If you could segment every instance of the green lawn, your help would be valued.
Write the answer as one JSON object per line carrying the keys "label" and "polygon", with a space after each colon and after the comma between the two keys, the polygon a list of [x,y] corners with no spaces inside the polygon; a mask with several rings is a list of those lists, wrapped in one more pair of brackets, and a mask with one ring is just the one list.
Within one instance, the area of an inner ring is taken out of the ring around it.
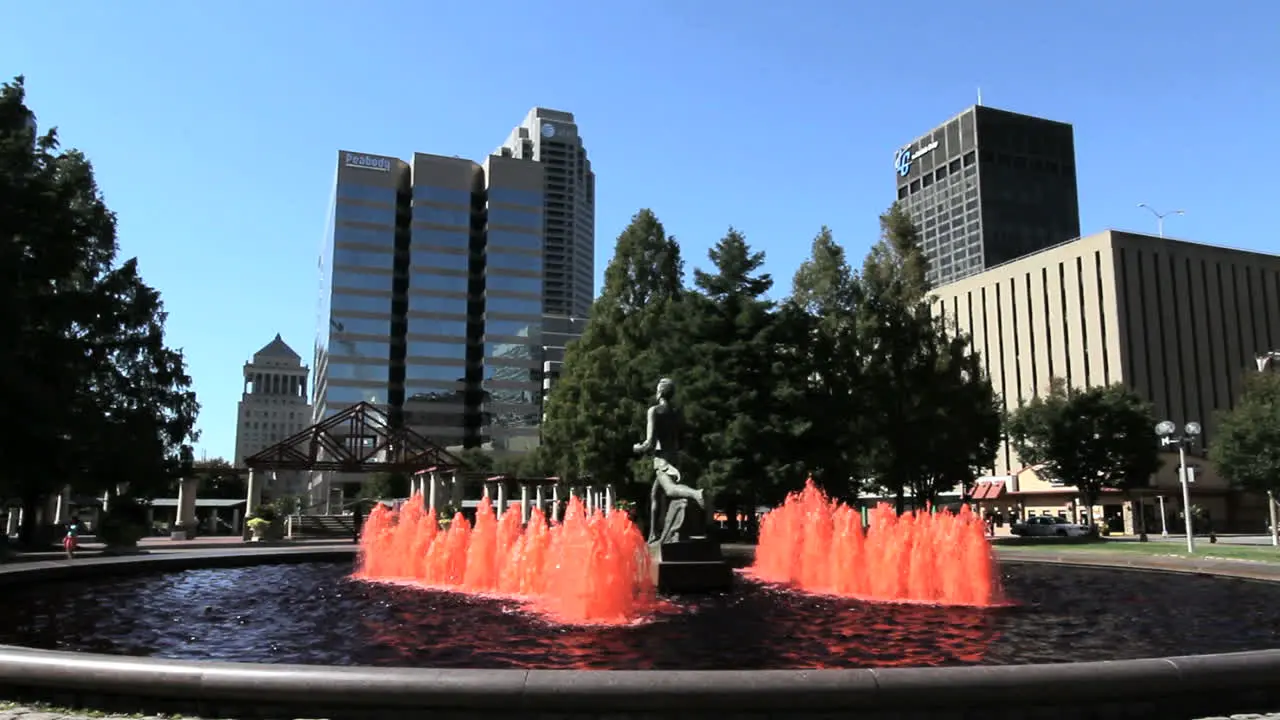
{"label": "green lawn", "polygon": [[[996,545],[998,553],[1014,555],[1021,553],[1057,554],[1124,553],[1138,555],[1156,555],[1189,558],[1184,542],[1166,542],[1104,541],[1085,543],[1055,543],[1007,545]],[[1253,546],[1212,544],[1206,539],[1196,538],[1194,557],[1248,560],[1275,563],[1280,563],[1280,548],[1269,546]]]}

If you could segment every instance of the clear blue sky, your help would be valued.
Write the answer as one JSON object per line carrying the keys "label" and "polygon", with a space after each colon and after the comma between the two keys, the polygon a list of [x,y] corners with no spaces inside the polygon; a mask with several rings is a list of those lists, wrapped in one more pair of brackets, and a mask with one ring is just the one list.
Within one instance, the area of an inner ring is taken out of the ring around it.
{"label": "clear blue sky", "polygon": [[1136,203],[1188,211],[1166,223],[1167,235],[1280,253],[1275,223],[1280,116],[1280,4],[1254,0],[1173,3],[1144,0],[862,2],[858,0],[470,1],[205,0],[96,2],[4,2],[0,74],[26,74],[31,108],[94,161],[108,203],[118,214],[122,252],[140,257],[145,278],[164,292],[171,343],[186,351],[201,402],[202,450],[230,457],[242,363],[278,332],[310,363],[317,291],[316,263],[338,147],[405,157],[415,151],[479,158],[496,148],[532,105],[575,112],[598,178],[597,277],[611,256],[613,240],[637,208],[650,206],[680,240],[690,264],[703,264],[706,250],[732,223],[768,254],[769,267],[785,289],[820,225],[827,224],[858,260],[877,234],[877,215],[893,200],[892,151],[972,103],[980,85],[985,104],[1074,123],[1083,232],[1113,227],[1154,232],[1154,222]]}

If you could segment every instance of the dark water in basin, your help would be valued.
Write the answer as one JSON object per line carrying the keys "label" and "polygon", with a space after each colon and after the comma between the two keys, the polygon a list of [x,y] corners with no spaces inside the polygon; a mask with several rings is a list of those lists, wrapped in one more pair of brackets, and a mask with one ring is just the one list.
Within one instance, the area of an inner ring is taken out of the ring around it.
{"label": "dark water in basin", "polygon": [[1007,565],[1002,570],[1007,591],[1018,607],[986,611],[872,604],[792,593],[743,581],[729,595],[679,600],[647,622],[622,628],[572,628],[552,625],[524,612],[513,602],[347,580],[351,563],[325,562],[105,579],[101,584],[55,583],[5,589],[0,599],[0,643],[128,655],[253,662],[426,667],[648,669],[776,669],[1061,662],[1223,652],[1280,647],[1280,586],[1228,579],[1037,565]]}

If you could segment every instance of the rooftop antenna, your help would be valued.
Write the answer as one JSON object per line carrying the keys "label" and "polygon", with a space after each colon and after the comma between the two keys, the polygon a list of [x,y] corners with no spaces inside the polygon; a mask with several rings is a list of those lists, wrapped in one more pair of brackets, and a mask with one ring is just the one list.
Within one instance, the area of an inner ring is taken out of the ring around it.
{"label": "rooftop antenna", "polygon": [[982,105],[982,93],[980,85],[977,89],[977,105],[980,106]]}

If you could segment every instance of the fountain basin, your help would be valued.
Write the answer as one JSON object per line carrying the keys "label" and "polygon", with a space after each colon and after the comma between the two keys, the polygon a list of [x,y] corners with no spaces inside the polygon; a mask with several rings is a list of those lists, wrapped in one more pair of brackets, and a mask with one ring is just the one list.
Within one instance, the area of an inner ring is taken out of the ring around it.
{"label": "fountain basin", "polygon": [[[428,669],[212,662],[115,656],[0,646],[0,698],[43,701],[111,710],[170,712],[209,717],[366,717],[432,710],[473,718],[524,717],[595,718],[610,714],[678,713],[689,718],[720,716],[806,718],[855,711],[862,717],[900,717],[902,713],[923,713],[922,717],[1019,717],[1054,712],[1056,717],[1100,717],[1123,711],[1126,717],[1195,717],[1265,710],[1280,706],[1280,651],[1267,650],[1213,655],[1100,662],[954,667],[824,670],[674,670],[620,671]],[[324,563],[351,557],[351,548],[270,548],[256,551],[202,552],[10,566],[0,571],[7,597],[16,584],[73,580],[87,586],[106,575],[284,563]]]}

